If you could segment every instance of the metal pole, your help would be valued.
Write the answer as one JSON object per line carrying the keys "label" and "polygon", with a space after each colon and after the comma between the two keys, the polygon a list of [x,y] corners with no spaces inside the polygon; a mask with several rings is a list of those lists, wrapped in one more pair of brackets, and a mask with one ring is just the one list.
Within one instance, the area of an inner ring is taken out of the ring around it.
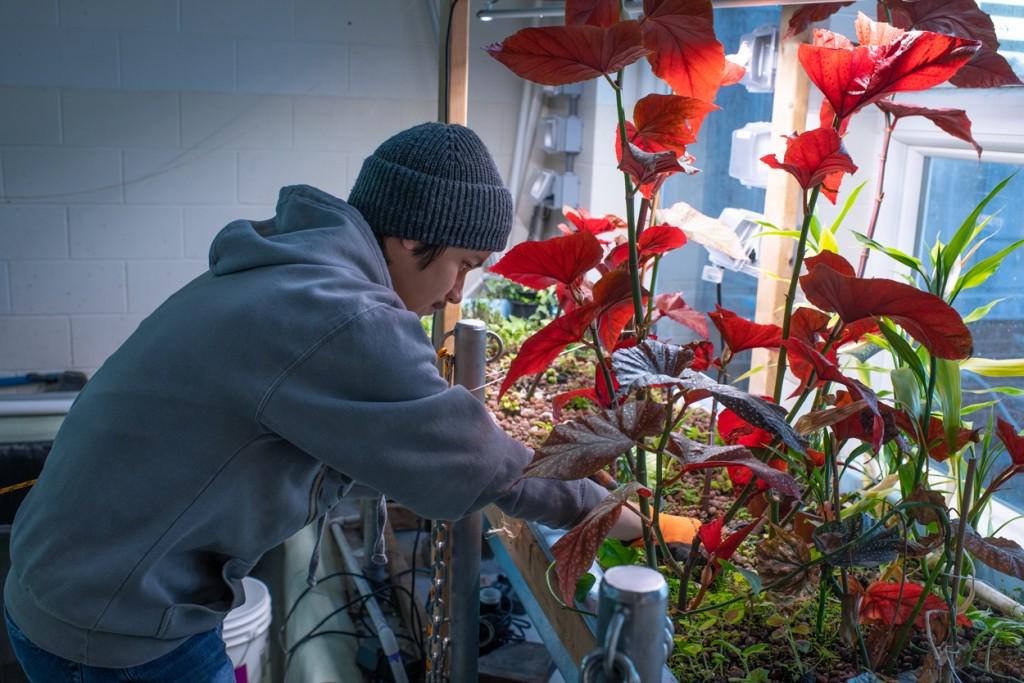
{"label": "metal pole", "polygon": [[[558,17],[564,16],[565,10],[564,5],[549,5],[535,8],[523,7],[500,9],[481,9],[475,14],[480,21],[490,21],[494,19],[512,19]],[[712,0],[712,6],[716,9],[728,9],[790,5],[818,4],[818,0],[745,0]],[[642,10],[643,6],[641,2],[626,2],[625,8],[630,17],[635,18]]]}
{"label": "metal pole", "polygon": [[625,680],[647,682],[662,681],[666,661],[672,647],[673,626],[667,616],[668,587],[663,575],[647,567],[623,565],[610,568],[605,574],[599,590],[598,619],[598,649],[586,657],[581,665],[581,680],[611,683]]}
{"label": "metal pole", "polygon": [[[482,537],[482,513],[478,511],[453,523],[451,540],[450,628],[451,648],[450,681],[476,681],[478,677],[480,560]],[[477,399],[484,401],[484,371],[486,363],[487,329],[483,321],[471,319],[457,321],[454,328],[455,346],[455,383],[469,389]]]}

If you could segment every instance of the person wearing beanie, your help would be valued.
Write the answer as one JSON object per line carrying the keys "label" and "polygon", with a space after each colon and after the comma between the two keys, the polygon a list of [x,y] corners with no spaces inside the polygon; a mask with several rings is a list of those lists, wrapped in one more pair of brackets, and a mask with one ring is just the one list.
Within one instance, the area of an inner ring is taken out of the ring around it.
{"label": "person wearing beanie", "polygon": [[[5,619],[16,653],[31,681],[235,681],[219,630],[226,613],[244,601],[241,581],[265,553],[311,523],[321,538],[329,510],[345,495],[385,495],[426,518],[452,521],[493,502],[510,515],[564,528],[574,525],[608,493],[594,482],[520,478],[533,453],[499,429],[483,405],[462,387],[449,388],[435,368],[435,354],[419,319],[447,302],[460,302],[465,275],[506,245],[513,219],[512,199],[482,141],[463,126],[427,123],[391,136],[365,161],[347,202],[309,186],[282,187],[273,218],[235,221],[222,228],[210,246],[208,270],[171,296],[113,353],[85,386],[61,426],[41,475],[16,514],[11,535],[11,569],[4,584]],[[628,540],[640,534],[639,519],[625,513],[611,535]],[[319,540],[310,560],[309,582],[318,576]]]}

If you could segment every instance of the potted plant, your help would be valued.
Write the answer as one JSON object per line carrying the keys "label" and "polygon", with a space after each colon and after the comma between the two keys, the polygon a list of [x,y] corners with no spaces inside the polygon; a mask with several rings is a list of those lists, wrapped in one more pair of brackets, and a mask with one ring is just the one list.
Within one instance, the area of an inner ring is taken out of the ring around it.
{"label": "potted plant", "polygon": [[[802,223],[769,231],[795,239],[795,255],[781,324],[753,323],[720,306],[707,314],[724,341],[673,345],[651,338],[652,325],[668,316],[707,336],[707,321],[677,293],[655,295],[658,264],[665,253],[708,237],[702,216],[684,205],[656,211],[658,191],[668,176],[697,172],[685,147],[694,142],[719,88],[740,78],[714,35],[710,1],[646,0],[640,20],[622,19],[619,2],[568,2],[565,26],[525,29],[488,49],[494,57],[524,78],[550,86],[603,77],[616,93],[618,120],[615,143],[626,196],[626,219],[569,211],[569,234],[515,246],[490,270],[526,287],[557,292],[559,315],[522,344],[500,386],[499,398],[525,377],[545,372],[569,348],[587,350],[593,363],[592,381],[551,398],[552,430],[523,476],[573,479],[590,475],[613,489],[607,500],[553,546],[556,593],[572,609],[577,588],[624,505],[635,509],[644,521],[643,562],[666,573],[677,597],[677,662],[689,672],[699,663],[710,680],[847,680],[837,676],[914,671],[924,680],[954,680],[978,673],[966,629],[988,629],[985,614],[972,612],[965,573],[977,561],[1024,579],[1024,551],[1014,541],[977,534],[978,513],[997,488],[1024,470],[1024,440],[1009,423],[967,424],[960,400],[960,373],[973,352],[970,332],[952,304],[960,292],[989,278],[1009,249],[986,259],[975,258],[978,241],[985,239],[982,210],[1007,183],[1003,182],[977,207],[964,207],[965,220],[949,244],[936,244],[928,263],[874,241],[878,202],[862,242],[912,271],[911,282],[863,276],[866,250],[855,267],[834,248],[841,219],[824,228],[814,215],[821,197],[837,202],[843,177],[857,168],[841,143],[849,118],[874,105],[884,112],[888,135],[902,116],[925,115],[946,131],[973,143],[966,112],[894,104],[892,93],[926,89],[950,79],[962,86],[1011,81],[994,50],[990,19],[972,3],[888,2],[879,5],[879,22],[863,16],[857,21],[857,42],[823,30],[799,50],[801,64],[825,96],[820,127],[789,137],[782,159],[770,154],[762,161],[795,177],[804,194]],[[728,507],[708,515],[693,546],[680,558],[663,542],[658,515],[678,507],[680,481],[711,470],[732,490]],[[720,381],[735,353],[754,347],[779,350],[773,396],[753,396]],[[675,93],[646,95],[636,103],[629,122],[622,101],[622,68],[643,57]],[[890,356],[892,392],[878,392],[846,367],[847,354]],[[927,476],[932,464],[949,462],[954,487],[944,495]],[[829,3],[796,12],[794,30],[837,9]],[[865,484],[857,491],[842,490],[839,479],[852,468],[863,468]],[[986,472],[999,448],[1008,450],[1012,464],[1003,472]],[[563,421],[562,409],[583,396],[592,408]],[[775,639],[793,655],[785,665],[772,665]],[[710,402],[710,418],[695,428],[692,407]],[[738,644],[727,636],[748,621],[755,624]],[[793,396],[782,396],[787,372],[800,387]],[[709,630],[719,634],[709,645],[687,636]],[[1007,628],[1020,641],[1024,627],[1013,621]]]}

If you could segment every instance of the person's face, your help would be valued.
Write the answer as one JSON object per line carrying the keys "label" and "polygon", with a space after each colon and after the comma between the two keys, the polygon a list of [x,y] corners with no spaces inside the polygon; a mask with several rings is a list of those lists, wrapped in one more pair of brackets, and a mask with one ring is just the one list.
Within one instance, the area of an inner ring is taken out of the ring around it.
{"label": "person's face", "polygon": [[423,317],[444,307],[445,303],[459,303],[462,298],[462,291],[466,275],[472,270],[482,266],[492,252],[450,247],[446,249],[425,268],[421,268],[421,258],[413,253],[420,243],[414,240],[389,238],[387,244],[388,267],[394,288],[408,309]]}

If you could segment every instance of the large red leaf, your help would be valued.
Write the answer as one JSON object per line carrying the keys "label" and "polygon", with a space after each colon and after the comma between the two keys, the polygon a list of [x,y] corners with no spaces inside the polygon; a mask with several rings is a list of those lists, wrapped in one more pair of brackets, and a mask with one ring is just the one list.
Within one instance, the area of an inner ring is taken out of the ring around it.
{"label": "large red leaf", "polygon": [[826,2],[803,5],[798,8],[791,17],[787,29],[786,38],[791,38],[807,29],[813,23],[826,19],[844,7],[852,5],[852,1],[845,2]]}
{"label": "large red leaf", "polygon": [[972,145],[980,157],[983,150],[973,137],[971,130],[971,122],[964,110],[949,108],[930,108],[894,102],[889,100],[881,100],[875,103],[879,108],[895,117],[896,121],[907,116],[922,116],[928,119],[941,129],[951,135]]}
{"label": "large red leaf", "polygon": [[[924,590],[922,585],[909,582],[902,583],[876,581],[867,587],[861,602],[860,619],[861,624],[874,624],[884,626],[898,626],[908,622]],[[948,606],[945,601],[933,594],[928,594],[921,609],[913,623],[919,629],[925,629],[929,612],[938,611],[948,613]],[[963,615],[958,613],[956,622],[969,628],[972,622]]]}
{"label": "large red leaf", "polygon": [[503,395],[518,378],[544,371],[567,345],[581,339],[596,315],[598,310],[592,303],[575,309],[571,312],[554,320],[529,338],[523,343],[518,354],[511,364],[499,392],[499,397]]}
{"label": "large red leaf", "polygon": [[808,270],[820,264],[825,265],[837,272],[845,276],[855,277],[856,272],[851,263],[844,257],[832,251],[826,250],[805,259],[805,265]]}
{"label": "large red leaf", "polygon": [[840,181],[843,173],[854,173],[857,169],[852,160],[843,150],[841,140],[837,132],[831,128],[819,128],[794,136],[787,136],[784,158],[781,163],[774,154],[763,156],[760,160],[773,168],[785,170],[795,177],[803,189],[809,189],[817,185],[822,185],[822,191],[831,202],[835,203]]}
{"label": "large red leaf", "polygon": [[[979,8],[974,0],[886,0],[892,15],[892,23],[899,28],[927,31],[973,39],[990,48],[998,47],[997,34],[991,17]],[[878,15],[881,22],[885,17],[884,8],[880,7]]]}
{"label": "large red leaf", "polygon": [[605,274],[593,288],[593,303],[600,308],[598,316],[599,337],[602,344],[609,351],[613,349],[621,333],[633,318],[632,285],[629,272],[624,270],[614,270]]}
{"label": "large red leaf", "polygon": [[[684,246],[687,241],[685,233],[677,227],[668,225],[656,225],[648,228],[641,233],[637,241],[638,257],[641,263],[653,256],[663,254],[667,252]],[[629,257],[629,244],[624,242],[613,249],[605,259],[605,263],[612,268],[618,268],[627,262]]]}
{"label": "large red leaf", "polygon": [[[891,42],[879,45],[863,45],[855,47],[831,47],[821,44],[799,46],[799,59],[809,77],[821,91],[841,121],[863,107],[893,92],[924,90],[946,81],[971,59],[980,45],[975,41],[928,32],[913,31],[902,34]],[[867,30],[870,35],[878,35],[877,31]]]}
{"label": "large red leaf", "polygon": [[603,249],[595,236],[588,232],[579,232],[542,241],[527,241],[516,245],[491,268],[490,272],[496,273],[525,286],[535,289],[544,289],[556,283],[571,285],[599,263],[603,254]]}
{"label": "large red leaf", "polygon": [[550,548],[556,563],[555,567],[560,594],[565,604],[570,606],[574,605],[574,595],[577,581],[591,566],[601,544],[621,514],[622,506],[632,494],[637,494],[648,497],[652,494],[637,482],[632,482],[617,489],[591,510],[581,523],[562,537]]}
{"label": "large red leaf", "polygon": [[[932,416],[929,421],[928,433],[926,437],[929,456],[939,462],[945,461],[951,455],[951,450],[946,442],[944,424],[940,418]],[[969,442],[978,442],[980,437],[979,429],[971,429],[959,428],[952,453],[958,452]],[[895,424],[915,440],[918,429],[917,420],[912,421],[904,411],[895,411]]]}
{"label": "large red leaf", "polygon": [[827,265],[821,263],[810,266],[809,273],[800,278],[800,284],[809,302],[821,309],[838,313],[846,325],[863,319],[887,316],[900,325],[936,357],[954,360],[964,359],[971,355],[973,346],[972,336],[958,313],[941,298],[907,284],[884,278],[859,278],[843,275]]}
{"label": "large red leaf", "polygon": [[734,354],[753,348],[777,348],[782,342],[782,330],[778,325],[770,324],[760,324],[749,321],[738,316],[733,312],[716,305],[716,310],[707,314],[721,334],[725,345]]}
{"label": "large red leaf", "polygon": [[612,74],[647,54],[639,24],[634,21],[621,21],[607,28],[586,25],[525,28],[502,41],[485,48],[489,54],[522,78],[544,85],[560,85],[588,80],[606,74]]}
{"label": "large red leaf", "polygon": [[649,151],[670,150],[681,156],[686,152],[686,146],[696,141],[699,129],[706,115],[717,108],[714,104],[695,98],[675,95],[649,94],[635,104],[633,117],[636,133],[631,139],[634,143]]}
{"label": "large red leaf", "polygon": [[790,323],[790,338],[798,338],[811,345],[815,345],[819,339],[827,334],[828,324],[830,320],[829,316],[815,309],[807,307],[800,307],[793,311]]}
{"label": "large red leaf", "polygon": [[[683,298],[681,293],[658,294],[653,301],[659,317],[666,317],[691,329],[704,338],[708,338],[708,327],[705,315],[689,306]],[[696,371],[702,370],[695,363],[693,367]]]}
{"label": "large red leaf", "polygon": [[711,0],[644,0],[644,20],[641,26],[644,44],[651,52],[648,59],[655,74],[669,84],[675,94],[713,102],[725,74],[726,61],[723,47],[715,37]]}
{"label": "large red leaf", "polygon": [[1004,86],[1021,85],[1022,81],[1005,58],[995,50],[983,46],[971,60],[950,78],[950,82],[957,87],[966,88],[991,88]]}
{"label": "large red leaf", "polygon": [[606,28],[618,22],[620,18],[620,5],[619,0],[565,0],[565,25],[592,25]]}

